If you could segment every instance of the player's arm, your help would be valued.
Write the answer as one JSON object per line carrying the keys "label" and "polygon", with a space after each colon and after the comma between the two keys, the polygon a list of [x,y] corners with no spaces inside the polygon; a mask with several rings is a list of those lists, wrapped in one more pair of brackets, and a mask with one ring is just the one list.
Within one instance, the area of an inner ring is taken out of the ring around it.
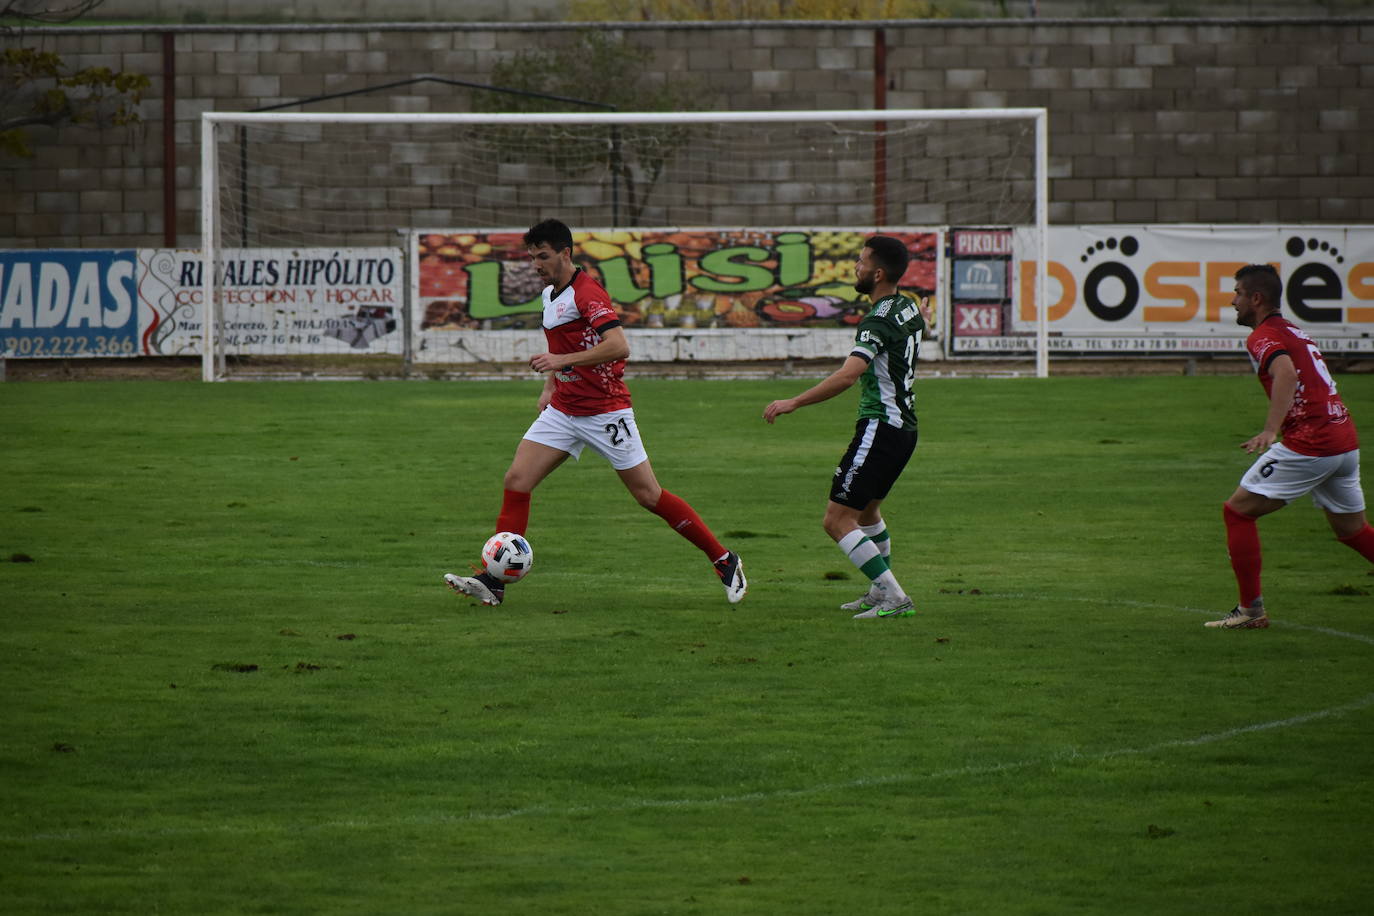
{"label": "player's arm", "polygon": [[933,327],[934,323],[934,314],[933,307],[930,303],[930,296],[919,298],[917,305],[918,311],[922,318],[923,322],[923,326],[921,332],[921,340],[927,340],[935,339],[935,335]]}
{"label": "player's arm", "polygon": [[1287,353],[1280,353],[1271,360],[1267,370],[1271,377],[1269,409],[1262,432],[1247,441],[1241,446],[1249,453],[1265,450],[1278,439],[1283,420],[1292,408],[1298,384],[1297,370]]}
{"label": "player's arm", "polygon": [[547,373],[544,378],[544,384],[539,398],[537,402],[537,413],[542,413],[544,409],[550,405],[555,391],[556,385],[552,373]]}
{"label": "player's arm", "polygon": [[597,330],[601,337],[601,341],[591,348],[573,353],[557,354],[547,352],[538,354],[530,359],[529,364],[532,369],[541,372],[549,372],[571,367],[597,365],[627,358],[630,352],[629,344],[623,329],[617,322]]}
{"label": "player's arm", "polygon": [[773,401],[764,410],[763,417],[769,424],[773,423],[778,416],[792,412],[801,407],[825,401],[834,397],[850,388],[862,375],[870,363],[862,357],[850,354],[840,368],[825,379],[795,397]]}

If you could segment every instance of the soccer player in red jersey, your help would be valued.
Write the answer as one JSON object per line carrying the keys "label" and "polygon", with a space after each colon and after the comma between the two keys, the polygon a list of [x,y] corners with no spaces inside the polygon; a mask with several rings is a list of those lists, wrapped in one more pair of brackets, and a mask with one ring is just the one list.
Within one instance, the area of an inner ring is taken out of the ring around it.
{"label": "soccer player in red jersey", "polygon": [[1256,520],[1311,492],[1315,504],[1324,511],[1336,538],[1374,563],[1374,529],[1368,524],[1359,473],[1359,446],[1355,426],[1318,349],[1307,334],[1280,315],[1281,280],[1272,265],[1250,265],[1237,270],[1234,300],[1238,324],[1252,328],[1246,347],[1271,405],[1262,431],[1241,445],[1249,453],[1261,453],[1223,507],[1228,551],[1239,589],[1239,603],[1225,618],[1207,622],[1205,626],[1232,629],[1268,627],[1269,623],[1260,588],[1261,550]]}
{"label": "soccer player in red jersey", "polygon": [[[745,596],[747,585],[739,555],[723,547],[687,501],[662,488],[657,481],[637,429],[629,391],[622,378],[630,348],[618,316],[604,287],[572,262],[573,234],[564,223],[550,218],[530,228],[523,239],[536,272],[548,284],[543,291],[543,324],[548,350],[529,359],[530,368],[547,376],[537,404],[538,415],[523,437],[504,478],[504,495],[495,530],[525,534],[532,490],[569,457],[578,458],[586,445],[608,460],[639,505],[663,518],[671,528],[706,554],[725,589],[728,600],[735,604]],[[500,581],[484,572],[469,578],[446,573],[445,579],[454,591],[473,597],[490,606],[502,603],[505,588]]]}

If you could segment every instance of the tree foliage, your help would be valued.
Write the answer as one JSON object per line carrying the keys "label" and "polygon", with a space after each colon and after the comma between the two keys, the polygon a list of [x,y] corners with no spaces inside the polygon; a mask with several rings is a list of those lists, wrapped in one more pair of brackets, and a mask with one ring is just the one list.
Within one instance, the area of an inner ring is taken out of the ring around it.
{"label": "tree foliage", "polygon": [[950,15],[946,8],[930,0],[571,0],[568,18],[579,21],[647,21],[820,20],[848,21],[861,20],[946,18]]}
{"label": "tree foliage", "polygon": [[58,54],[22,44],[26,24],[62,24],[78,19],[105,1],[95,0],[0,0],[0,39],[7,45],[0,56],[0,155],[32,157],[28,134],[28,127],[79,124],[102,126],[128,126],[141,121],[138,106],[151,81],[145,75],[96,66],[73,70]]}
{"label": "tree foliage", "polygon": [[[490,93],[477,96],[474,106],[478,111],[495,112],[621,111],[626,112],[678,111],[698,109],[703,101],[699,89],[687,79],[654,81],[645,74],[652,53],[605,32],[585,32],[566,47],[522,51],[492,67],[491,84],[502,88],[531,94]],[[604,168],[617,187],[624,192],[628,224],[636,223],[665,167],[690,140],[689,128],[679,125],[612,126],[508,127],[496,133],[502,154],[517,160],[532,156],[571,175]]]}

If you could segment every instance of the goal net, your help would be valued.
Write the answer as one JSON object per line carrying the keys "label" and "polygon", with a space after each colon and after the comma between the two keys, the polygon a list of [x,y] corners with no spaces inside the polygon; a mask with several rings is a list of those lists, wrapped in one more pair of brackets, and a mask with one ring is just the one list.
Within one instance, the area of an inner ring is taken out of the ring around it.
{"label": "goal net", "polygon": [[[709,293],[712,316],[744,316],[721,326],[778,332],[779,345],[831,328],[843,329],[851,308],[805,312],[806,293],[840,296],[863,236],[879,231],[907,233],[932,266],[928,277],[909,276],[903,284],[945,306],[948,232],[963,226],[1006,230],[1021,261],[1043,261],[1047,217],[1046,114],[1043,109],[589,114],[406,114],[205,113],[202,124],[202,245],[195,275],[203,311],[204,378],[219,379],[296,357],[433,359],[431,330],[461,331],[461,350],[494,363],[512,354],[509,337],[538,324],[500,319],[530,313],[538,293],[523,265],[518,233],[540,219],[556,216],[574,229],[580,242],[621,241],[614,252],[583,244],[577,255],[585,267],[625,273],[624,296],[611,295],[641,328],[654,328],[656,310],[674,312]],[[665,279],[644,249],[675,244],[677,280]],[[806,276],[779,267],[785,245],[807,244]],[[489,266],[497,305],[478,307],[466,300],[486,276]],[[1008,262],[1003,308],[1010,311],[1018,288]],[[761,292],[749,269],[774,272],[774,287]],[[777,305],[800,300],[799,313]]]}

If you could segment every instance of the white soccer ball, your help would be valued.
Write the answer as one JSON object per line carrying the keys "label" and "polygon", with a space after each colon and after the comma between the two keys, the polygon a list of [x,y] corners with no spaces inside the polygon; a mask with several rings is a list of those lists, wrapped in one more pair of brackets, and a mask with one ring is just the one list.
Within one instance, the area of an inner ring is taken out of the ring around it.
{"label": "white soccer ball", "polygon": [[530,570],[533,560],[533,552],[530,543],[524,536],[510,532],[499,532],[491,537],[485,544],[482,550],[482,563],[486,572],[504,583],[513,583],[524,577]]}

